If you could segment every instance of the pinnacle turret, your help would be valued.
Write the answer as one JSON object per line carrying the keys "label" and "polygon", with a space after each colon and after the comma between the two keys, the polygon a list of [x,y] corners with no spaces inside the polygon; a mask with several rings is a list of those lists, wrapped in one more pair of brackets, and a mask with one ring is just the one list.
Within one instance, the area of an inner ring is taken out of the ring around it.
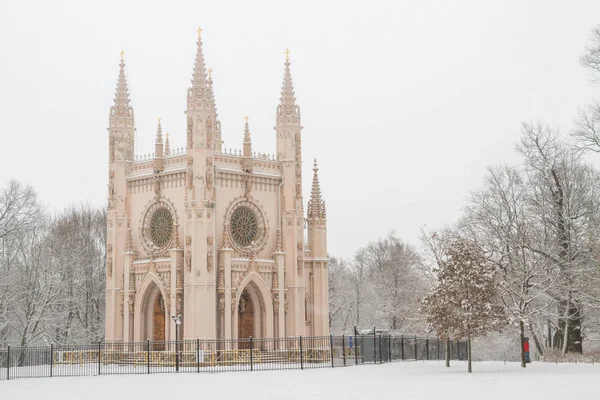
{"label": "pinnacle turret", "polygon": [[307,213],[309,219],[317,219],[315,218],[325,219],[326,212],[325,208],[325,204],[321,196],[321,192],[318,175],[318,170],[317,161],[315,158],[313,172],[314,170],[312,189],[311,194],[311,198],[308,203],[308,209]]}
{"label": "pinnacle turret", "polygon": [[171,151],[170,147],[169,134],[167,131],[166,135],[164,151],[164,155],[166,156],[170,155]]}
{"label": "pinnacle turret", "polygon": [[286,57],[284,65],[284,77],[281,91],[280,102],[277,108],[277,124],[294,123],[299,124],[300,120],[300,110],[296,103],[296,101],[290,67],[289,53],[290,53],[289,49],[286,49]]}
{"label": "pinnacle turret", "polygon": [[252,150],[251,137],[248,120],[249,119],[246,115],[245,120],[245,124],[243,144],[243,149],[242,154],[243,158],[242,163],[242,169],[246,172],[251,172],[253,168],[253,159]]}
{"label": "pinnacle turret", "polygon": [[114,100],[114,104],[110,109],[111,122],[117,122],[112,120],[115,118],[119,119],[123,118],[128,118],[133,119],[134,115],[133,109],[130,104],[127,81],[125,72],[124,51],[121,50],[120,68]]}
{"label": "pinnacle turret", "polygon": [[246,116],[245,119],[244,137],[243,140],[243,156],[246,157],[252,157],[251,135],[250,133],[248,120],[250,119]]}
{"label": "pinnacle turret", "polygon": [[162,133],[162,131],[161,118],[158,118],[157,133],[156,132],[155,144],[163,144]]}
{"label": "pinnacle turret", "polygon": [[155,142],[154,166],[154,173],[162,172],[164,169],[164,148],[163,144],[162,131],[161,118],[158,118],[157,130]]}

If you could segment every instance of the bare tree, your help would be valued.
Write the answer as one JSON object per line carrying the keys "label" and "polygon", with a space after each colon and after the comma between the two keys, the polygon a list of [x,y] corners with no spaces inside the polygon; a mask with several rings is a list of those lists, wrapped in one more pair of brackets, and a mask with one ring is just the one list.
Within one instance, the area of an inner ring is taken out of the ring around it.
{"label": "bare tree", "polygon": [[54,341],[58,343],[85,343],[102,339],[103,334],[105,279],[106,214],[104,210],[95,209],[87,205],[80,205],[71,207],[55,217],[52,223],[48,238],[53,267],[61,277],[65,284],[61,297],[64,302],[56,307],[55,312],[60,317],[53,326],[54,336]]}
{"label": "bare tree", "polygon": [[[584,109],[580,110],[575,120],[575,128],[571,134],[575,139],[576,148],[582,152],[586,152],[590,151],[600,153],[600,104],[596,101]],[[600,83],[600,24],[592,29],[590,40],[586,48],[586,52],[581,56],[580,61],[583,66],[589,69],[590,73],[590,80],[595,83]]]}
{"label": "bare tree", "polygon": [[592,29],[590,39],[586,48],[585,54],[581,57],[580,61],[583,66],[590,69],[591,75],[590,79],[594,82],[600,82],[600,24]]}
{"label": "bare tree", "polygon": [[11,180],[6,187],[0,193],[0,239],[23,231],[31,226],[39,217],[41,213],[41,209],[37,201],[36,194],[34,190],[29,186],[24,186],[17,181]]}
{"label": "bare tree", "polygon": [[[517,168],[505,166],[494,168],[489,168],[485,180],[484,188],[473,193],[465,211],[465,216],[461,221],[462,231],[479,244],[498,271],[498,279],[500,283],[502,303],[512,323],[519,327],[520,344],[524,342],[525,329],[530,330],[539,353],[543,355],[543,342],[540,338],[541,333],[535,329],[533,322],[548,314],[553,302],[552,294],[560,277],[559,271],[551,266],[551,262],[545,257],[530,249],[537,246],[538,232],[534,213],[530,213],[528,187],[525,183],[522,172]],[[523,346],[520,346],[521,366],[526,367]]]}
{"label": "bare tree", "polygon": [[558,321],[553,341],[555,347],[561,348],[562,352],[582,352],[582,322],[584,305],[594,303],[593,289],[588,283],[598,271],[598,262],[594,259],[590,244],[598,237],[598,217],[600,209],[600,177],[594,169],[584,164],[578,154],[566,145],[559,137],[558,132],[539,122],[535,124],[524,124],[522,139],[518,149],[525,159],[527,183],[530,192],[529,212],[536,217],[538,240],[528,249],[546,258],[561,275],[558,290],[554,292],[558,317]]}
{"label": "bare tree", "polygon": [[338,332],[348,332],[349,329],[355,316],[353,308],[354,304],[353,299],[355,286],[352,271],[345,260],[331,257],[328,270],[329,276],[329,318],[330,330]]}
{"label": "bare tree", "polygon": [[98,340],[103,336],[106,241],[106,211],[93,208],[88,205],[74,206],[55,217],[48,216],[38,204],[34,190],[12,180],[0,195],[0,346],[12,342],[24,347],[42,343],[88,343],[93,340]]}

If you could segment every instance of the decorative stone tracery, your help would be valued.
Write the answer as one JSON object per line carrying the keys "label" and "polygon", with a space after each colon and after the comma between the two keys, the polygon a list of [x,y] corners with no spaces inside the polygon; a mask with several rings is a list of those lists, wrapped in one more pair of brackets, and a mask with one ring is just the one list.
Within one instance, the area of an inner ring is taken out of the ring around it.
{"label": "decorative stone tracery", "polygon": [[268,238],[268,223],[265,217],[265,213],[256,201],[242,197],[235,200],[231,203],[225,216],[225,224],[224,229],[228,232],[224,232],[224,238],[231,239],[229,244],[239,253],[245,255],[255,254],[263,248]]}
{"label": "decorative stone tracery", "polygon": [[177,215],[174,207],[169,201],[163,198],[159,198],[149,203],[142,215],[142,220],[140,224],[140,236],[142,244],[147,252],[154,257],[159,256],[164,256],[168,250],[172,247],[174,239],[174,228],[178,223]]}

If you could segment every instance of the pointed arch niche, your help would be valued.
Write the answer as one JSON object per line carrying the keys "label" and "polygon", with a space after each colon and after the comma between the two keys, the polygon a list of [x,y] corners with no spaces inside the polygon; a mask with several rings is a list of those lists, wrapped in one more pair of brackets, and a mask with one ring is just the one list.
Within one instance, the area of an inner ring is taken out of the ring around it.
{"label": "pointed arch niche", "polygon": [[252,272],[243,280],[237,292],[236,303],[233,316],[232,337],[237,338],[245,338],[251,336],[254,338],[266,338],[273,337],[273,307],[269,290],[259,274]]}
{"label": "pointed arch niche", "polygon": [[[136,302],[134,320],[134,341],[140,341],[149,340],[153,342],[161,342],[169,340],[169,325],[170,317],[165,293],[163,288],[158,279],[152,275],[148,275],[143,283]],[[154,350],[163,350],[164,344],[156,343]]]}

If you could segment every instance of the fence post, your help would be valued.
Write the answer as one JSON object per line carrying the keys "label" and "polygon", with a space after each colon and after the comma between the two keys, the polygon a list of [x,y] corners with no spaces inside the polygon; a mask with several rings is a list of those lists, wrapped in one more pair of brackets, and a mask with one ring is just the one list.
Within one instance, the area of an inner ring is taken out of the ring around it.
{"label": "fence post", "polygon": [[392,360],[391,343],[391,334],[388,334],[388,361],[391,362]]}
{"label": "fence post", "polygon": [[147,373],[150,374],[150,342],[148,338],[147,341]]}
{"label": "fence post", "polygon": [[99,340],[98,345],[98,363],[97,368],[98,366],[98,375],[101,375],[101,340]]}
{"label": "fence post", "polygon": [[405,358],[404,355],[404,336],[405,335],[401,334],[401,358],[403,362]]}
{"label": "fence post", "polygon": [[342,342],[343,360],[343,365],[346,366],[346,361],[345,344],[345,335],[342,335]]}
{"label": "fence post", "polygon": [[50,377],[53,377],[53,355],[54,351],[53,350],[53,344],[51,344],[50,347]]}
{"label": "fence post", "polygon": [[302,341],[302,337],[300,334],[299,338],[300,356],[301,369],[303,369],[303,350]]}
{"label": "fence post", "polygon": [[426,360],[429,360],[429,337],[427,337],[426,340]]}
{"label": "fence post", "polygon": [[356,330],[355,329],[354,336],[354,349],[355,361],[355,365],[358,365],[358,338],[356,334]]}
{"label": "fence post", "polygon": [[250,370],[253,371],[253,339],[251,335],[250,338]]}
{"label": "fence post", "polygon": [[415,335],[414,346],[415,361],[419,360],[418,359],[418,352],[417,354],[418,348],[418,339],[417,335]]}
{"label": "fence post", "polygon": [[374,358],[374,364],[376,364],[376,349],[377,351],[376,342],[376,328],[377,327],[373,326],[373,334],[374,344],[373,348]]}
{"label": "fence post", "polygon": [[382,335],[380,331],[379,338],[379,349],[380,363],[381,365],[383,361],[382,352]]}
{"label": "fence post", "polygon": [[196,349],[197,367],[197,373],[201,372],[200,371],[200,365],[199,342],[199,338],[197,338],[196,343]]}
{"label": "fence post", "polygon": [[8,346],[7,349],[7,380],[10,380],[10,346]]}
{"label": "fence post", "polygon": [[333,345],[333,336],[334,335],[330,334],[330,347],[331,363],[331,367],[334,368],[334,364]]}
{"label": "fence post", "polygon": [[[176,332],[175,338],[175,362],[176,372],[179,372],[179,355],[178,336]],[[177,324],[176,326],[176,330],[177,332]]]}

